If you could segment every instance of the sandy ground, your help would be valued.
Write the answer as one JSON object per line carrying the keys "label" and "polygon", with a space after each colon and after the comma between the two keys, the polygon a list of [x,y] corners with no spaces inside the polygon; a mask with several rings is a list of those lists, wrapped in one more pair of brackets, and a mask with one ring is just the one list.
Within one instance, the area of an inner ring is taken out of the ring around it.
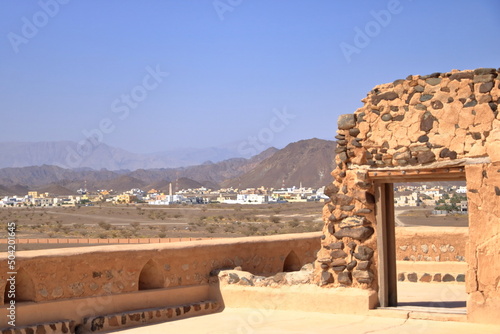
{"label": "sandy ground", "polygon": [[411,307],[423,307],[446,308],[457,310],[465,311],[467,295],[465,287],[465,284],[426,283],[398,282],[397,288],[398,290],[398,306]]}
{"label": "sandy ground", "polygon": [[220,313],[164,323],[113,332],[127,334],[138,333],[143,334],[180,333],[219,334],[321,334],[343,333],[358,334],[362,333],[399,334],[467,334],[479,332],[486,334],[500,334],[500,326],[474,324],[459,322],[448,322],[372,316],[364,316],[340,314],[330,314],[310,312],[249,309],[248,309],[227,309]]}
{"label": "sandy ground", "polygon": [[395,218],[396,226],[406,227],[417,226],[430,226],[455,227],[468,227],[468,215],[435,216],[431,215],[431,209],[417,208],[395,208]]}
{"label": "sandy ground", "polygon": [[[464,285],[452,285],[398,282],[399,303],[404,306],[397,308],[402,313],[396,317],[383,317],[385,310],[366,316],[343,314],[333,314],[297,311],[266,310],[242,308],[229,308],[220,313],[181,320],[116,331],[110,333],[136,334],[180,333],[221,334],[274,334],[278,333],[313,334],[350,333],[354,334],[363,333],[400,334],[468,334],[479,331],[483,333],[494,334],[500,333],[500,326],[474,324],[461,322],[421,320],[409,318],[409,313],[413,311],[422,312],[431,310],[420,308],[422,301],[435,300],[428,306],[435,307],[447,307],[454,312],[465,313],[465,308],[459,304],[464,303],[466,294]],[[394,311],[388,310],[388,312],[394,314]]]}
{"label": "sandy ground", "polygon": [[[0,226],[14,220],[17,225],[17,238],[160,238],[179,237],[188,238],[253,236],[320,231],[322,227],[321,214],[323,203],[317,202],[306,203],[295,203],[264,205],[231,205],[217,204],[186,206],[178,205],[165,207],[142,205],[108,205],[88,207],[12,208],[0,208]],[[0,238],[6,237],[6,229],[0,229]]]}

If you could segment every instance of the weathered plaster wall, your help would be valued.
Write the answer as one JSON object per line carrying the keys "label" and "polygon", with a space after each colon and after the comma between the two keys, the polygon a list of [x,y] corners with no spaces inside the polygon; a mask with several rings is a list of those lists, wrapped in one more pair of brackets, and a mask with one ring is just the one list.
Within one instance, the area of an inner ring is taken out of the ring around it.
{"label": "weathered plaster wall", "polygon": [[[207,283],[210,272],[215,269],[241,267],[245,270],[258,274],[267,275],[282,271],[285,258],[293,249],[303,264],[314,261],[316,252],[319,247],[318,233],[307,233],[256,238],[241,238],[166,244],[104,246],[38,251],[17,252],[18,276],[32,283],[33,294],[29,299],[38,302],[69,298],[96,296],[117,293],[130,292],[139,290],[139,278],[142,270],[150,265],[151,275],[157,275],[150,280],[159,279],[161,285],[156,288],[194,285]],[[1,292],[3,291],[8,272],[5,252],[0,263]]]}
{"label": "weathered plaster wall", "polygon": [[396,227],[396,260],[401,261],[433,261],[437,262],[450,261],[465,262],[465,248],[469,232],[467,227],[426,227],[421,226],[417,227]]}
{"label": "weathered plaster wall", "polygon": [[[336,160],[338,167],[331,173],[335,180],[324,190],[331,200],[324,206],[323,215],[325,223],[321,250],[318,254],[318,261],[322,268],[317,270],[317,279],[320,285],[357,287],[378,290],[374,182],[367,171],[394,171],[439,168],[447,166],[467,166],[468,197],[475,207],[471,211],[471,224],[468,256],[476,257],[470,264],[468,277],[477,277],[479,289],[472,286],[469,311],[472,315],[481,307],[485,310],[500,312],[500,308],[492,298],[498,299],[500,269],[496,266],[480,266],[488,261],[498,261],[499,217],[498,210],[481,211],[477,208],[488,203],[498,203],[500,191],[490,180],[496,180],[500,171],[500,117],[497,109],[500,96],[500,83],[497,69],[483,68],[469,71],[454,70],[448,73],[435,73],[425,76],[413,75],[401,80],[377,86],[363,99],[364,105],[353,114],[342,115],[338,121]],[[481,168],[480,178],[471,172]],[[473,186],[479,179],[485,182]],[[394,176],[394,182],[398,182],[398,177]]]}
{"label": "weathered plaster wall", "polygon": [[[320,242],[320,233],[293,234],[276,236],[223,239],[165,244],[127,245],[105,246],[34,251],[22,251],[17,253],[16,295],[19,307],[25,302],[36,302],[34,307],[44,308],[42,302],[54,302],[72,299],[126,294],[136,292],[143,289],[159,289],[205,285],[209,283],[210,273],[214,270],[239,266],[244,270],[261,275],[270,275],[282,271],[288,255],[293,251],[294,261],[299,261],[299,266],[314,261]],[[6,252],[0,257],[0,285],[1,297],[3,302],[8,269]],[[5,324],[1,321],[0,328]]]}
{"label": "weathered plaster wall", "polygon": [[469,265],[466,277],[466,284],[469,295],[468,304],[468,316],[472,321],[481,322],[500,322],[498,318],[500,311],[500,163],[494,164],[466,166],[469,208],[469,227],[470,233],[466,256]]}

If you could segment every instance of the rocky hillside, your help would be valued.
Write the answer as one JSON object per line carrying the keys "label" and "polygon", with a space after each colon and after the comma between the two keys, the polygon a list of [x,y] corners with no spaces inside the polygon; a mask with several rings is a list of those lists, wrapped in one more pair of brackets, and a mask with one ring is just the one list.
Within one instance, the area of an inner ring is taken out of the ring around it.
{"label": "rocky hillside", "polygon": [[297,186],[301,183],[305,186],[318,187],[324,186],[331,181],[330,173],[335,167],[334,159],[336,144],[334,141],[315,139],[304,140],[292,143],[277,152],[257,165],[254,169],[242,175],[223,182],[221,185],[225,187],[230,186],[239,188],[256,187],[264,186],[267,187],[280,188],[284,183],[286,187]]}
{"label": "rocky hillside", "polygon": [[202,186],[213,189],[217,189],[222,186],[242,188],[262,186],[280,188],[284,180],[285,186],[297,186],[302,182],[303,186],[320,187],[328,183],[331,179],[330,173],[334,168],[335,142],[317,139],[310,139],[293,143],[280,150],[271,148],[249,159],[241,158],[234,158],[215,163],[207,163],[195,166],[176,168],[146,169],[139,169],[131,172],[127,171],[118,171],[82,169],[67,169],[56,166],[45,165],[19,168],[6,168],[0,169],[0,196],[11,195],[25,195],[29,189],[41,192],[49,192],[56,195],[63,195],[74,194],[77,190],[86,186],[88,190],[93,191],[100,189],[112,189],[119,192],[133,188],[139,188],[146,190],[153,188],[159,190],[168,191],[168,184],[177,180],[176,185],[178,189],[187,188],[196,188]]}
{"label": "rocky hillside", "polygon": [[80,169],[66,169],[56,166],[47,165],[16,168],[6,168],[0,169],[0,196],[11,195],[25,195],[29,189],[43,192],[47,191],[56,195],[65,195],[74,193],[79,189],[85,187],[92,191],[100,189],[112,189],[116,191],[122,191],[134,188],[167,190],[169,182],[177,180],[177,186],[181,189],[187,187],[205,186],[217,190],[219,183],[225,180],[245,173],[256,167],[261,161],[271,156],[278,150],[274,148],[270,148],[265,151],[249,159],[241,158],[230,159],[216,163],[206,163],[202,165],[178,168],[148,169],[140,169],[132,172],[126,171],[119,171]]}

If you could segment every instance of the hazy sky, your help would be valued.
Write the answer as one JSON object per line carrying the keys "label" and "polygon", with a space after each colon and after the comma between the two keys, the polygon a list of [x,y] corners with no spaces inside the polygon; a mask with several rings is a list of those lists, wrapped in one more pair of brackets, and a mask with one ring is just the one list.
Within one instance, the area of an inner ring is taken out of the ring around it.
{"label": "hazy sky", "polygon": [[353,112],[362,105],[360,101],[375,85],[418,74],[484,67],[500,67],[500,1],[422,0],[379,1],[289,0],[197,0],[158,1],[46,0],[35,1],[1,0],[0,8],[0,141],[81,141],[91,133],[107,144],[138,152],[152,152],[184,147],[204,147],[257,142],[251,145],[281,147],[293,141],[311,138],[334,139],[338,115]]}

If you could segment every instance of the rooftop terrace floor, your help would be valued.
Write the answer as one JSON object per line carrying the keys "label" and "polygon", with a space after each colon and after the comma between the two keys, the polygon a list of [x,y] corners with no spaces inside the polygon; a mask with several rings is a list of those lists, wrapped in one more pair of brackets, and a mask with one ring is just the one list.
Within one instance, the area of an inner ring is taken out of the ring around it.
{"label": "rooftop terrace floor", "polygon": [[158,324],[111,332],[125,334],[195,333],[206,334],[277,334],[281,333],[312,334],[326,334],[346,332],[351,334],[364,333],[405,334],[403,333],[414,334],[422,333],[429,334],[435,333],[444,334],[469,334],[479,331],[484,334],[489,333],[500,334],[500,326],[467,323],[409,319],[403,318],[394,318],[374,316],[363,316],[339,314],[332,314],[296,311],[265,310],[241,308],[237,309],[226,309],[220,313]]}
{"label": "rooftop terrace floor", "polygon": [[[307,334],[338,333],[345,332],[351,334],[363,333],[406,334],[430,334],[434,333],[445,334],[468,334],[479,331],[483,334],[492,333],[496,334],[500,333],[500,326],[462,322],[466,320],[465,310],[460,301],[465,300],[466,294],[464,285],[425,284],[407,283],[399,282],[398,289],[400,296],[399,300],[404,307],[396,308],[371,310],[369,315],[352,315],[296,311],[270,310],[246,308],[226,308],[223,312],[219,313],[152,325],[116,331],[108,333],[135,334],[186,333],[213,334],[269,334],[284,333]],[[450,319],[458,319],[462,321],[439,321],[422,319],[446,319],[447,315],[442,313],[432,313],[436,311],[449,312]],[[435,309],[423,308],[418,306],[436,306],[438,300],[448,307]],[[412,304],[416,306],[407,306]]]}

